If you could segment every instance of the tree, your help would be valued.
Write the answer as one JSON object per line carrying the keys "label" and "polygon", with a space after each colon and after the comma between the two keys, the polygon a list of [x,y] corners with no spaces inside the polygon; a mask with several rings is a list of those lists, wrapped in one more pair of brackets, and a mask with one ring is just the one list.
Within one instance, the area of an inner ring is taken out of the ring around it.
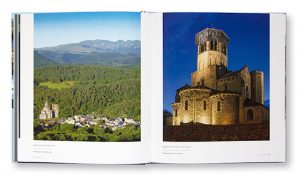
{"label": "tree", "polygon": [[96,134],[101,134],[105,133],[105,130],[101,127],[98,125],[97,124],[94,128],[94,131],[92,131]]}
{"label": "tree", "polygon": [[76,140],[79,141],[87,141],[88,139],[88,138],[87,134],[79,133],[78,135],[77,133],[77,137]]}
{"label": "tree", "polygon": [[77,129],[77,133],[79,133],[82,134],[80,133],[85,134],[89,132],[87,132],[88,128],[89,127],[80,127]]}
{"label": "tree", "polygon": [[64,132],[72,132],[73,130],[73,126],[74,125],[65,123],[60,125],[60,130]]}
{"label": "tree", "polygon": [[34,119],[34,135],[40,134],[39,133],[44,131],[44,130],[40,123],[38,119]]}

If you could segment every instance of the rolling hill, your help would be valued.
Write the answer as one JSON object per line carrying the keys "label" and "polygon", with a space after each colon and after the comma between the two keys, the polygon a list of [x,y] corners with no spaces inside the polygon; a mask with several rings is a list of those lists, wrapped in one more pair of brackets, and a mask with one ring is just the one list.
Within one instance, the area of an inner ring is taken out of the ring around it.
{"label": "rolling hill", "polygon": [[49,65],[53,65],[57,64],[57,63],[53,61],[48,59],[41,55],[37,52],[35,50],[34,55],[34,66],[37,67],[41,67]]}

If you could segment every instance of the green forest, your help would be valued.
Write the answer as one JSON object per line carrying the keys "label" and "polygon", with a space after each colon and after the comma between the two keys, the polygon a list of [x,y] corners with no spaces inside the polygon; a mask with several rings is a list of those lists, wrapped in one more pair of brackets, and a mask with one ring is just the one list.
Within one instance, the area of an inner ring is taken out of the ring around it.
{"label": "green forest", "polygon": [[40,67],[36,67],[34,71],[34,117],[37,118],[47,99],[49,104],[59,104],[59,116],[60,118],[82,114],[89,114],[94,113],[98,115],[109,117],[131,117],[136,121],[140,121],[140,108],[141,86],[140,75],[141,70],[139,65],[131,66],[113,66],[91,65],[82,65],[76,64],[72,65],[55,65]]}

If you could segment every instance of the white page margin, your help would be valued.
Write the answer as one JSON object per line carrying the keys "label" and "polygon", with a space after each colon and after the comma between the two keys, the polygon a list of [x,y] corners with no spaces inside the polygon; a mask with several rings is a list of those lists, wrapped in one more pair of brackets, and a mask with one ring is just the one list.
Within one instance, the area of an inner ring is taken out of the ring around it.
{"label": "white page margin", "polygon": [[[149,78],[150,73],[147,70],[148,66],[145,60],[145,43],[141,42],[142,49],[141,64],[141,78],[142,82],[141,93],[141,142],[87,142],[65,141],[37,141],[33,140],[33,59],[33,51],[34,47],[33,43],[34,39],[34,14],[22,14],[21,17],[21,74],[21,89],[20,100],[21,133],[21,137],[18,141],[18,162],[43,162],[66,163],[104,164],[137,164],[146,163],[150,160],[148,143],[149,137],[150,108],[148,99],[149,87],[145,79]],[[143,36],[143,27],[141,33]]]}
{"label": "white page margin", "polygon": [[[152,137],[151,154],[151,161],[161,163],[223,163],[246,162],[285,162],[286,157],[285,148],[286,147],[285,134],[286,123],[285,116],[285,56],[286,14],[270,14],[270,141],[243,141],[233,142],[229,141],[225,142],[163,142],[163,128],[162,113],[163,109],[162,105],[163,101],[162,97],[163,89],[162,85],[163,83],[163,45],[163,14],[153,14],[153,35],[152,35],[154,43],[152,47],[154,51],[152,61],[152,84],[151,93],[152,99],[151,103],[152,109],[152,114],[151,133]],[[171,150],[176,146],[176,149]]]}

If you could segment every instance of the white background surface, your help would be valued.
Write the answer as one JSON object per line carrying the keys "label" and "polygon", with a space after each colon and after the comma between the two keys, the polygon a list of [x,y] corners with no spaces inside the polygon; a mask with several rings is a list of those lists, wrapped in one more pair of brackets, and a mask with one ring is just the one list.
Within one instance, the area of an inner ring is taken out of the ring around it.
{"label": "white background surface", "polygon": [[[72,178],[89,176],[94,177],[167,177],[173,178],[182,177],[233,177],[280,177],[295,177],[300,176],[300,125],[298,109],[300,105],[296,102],[299,98],[300,90],[299,80],[300,70],[296,67],[300,66],[299,60],[296,55],[300,47],[299,48],[300,18],[299,5],[294,0],[274,0],[270,1],[252,0],[196,0],[127,0],[105,0],[107,1],[96,0],[1,0],[0,5],[0,78],[0,111],[1,115],[0,138],[0,163],[1,177],[72,177]],[[141,11],[187,11],[230,12],[287,12],[288,17],[287,22],[287,117],[287,163],[231,164],[215,164],[169,165],[125,166],[91,165],[83,165],[41,164],[15,164],[11,163],[11,72],[11,60],[10,47],[11,47],[10,22],[11,12],[44,12],[49,11],[53,12],[64,11]]]}

